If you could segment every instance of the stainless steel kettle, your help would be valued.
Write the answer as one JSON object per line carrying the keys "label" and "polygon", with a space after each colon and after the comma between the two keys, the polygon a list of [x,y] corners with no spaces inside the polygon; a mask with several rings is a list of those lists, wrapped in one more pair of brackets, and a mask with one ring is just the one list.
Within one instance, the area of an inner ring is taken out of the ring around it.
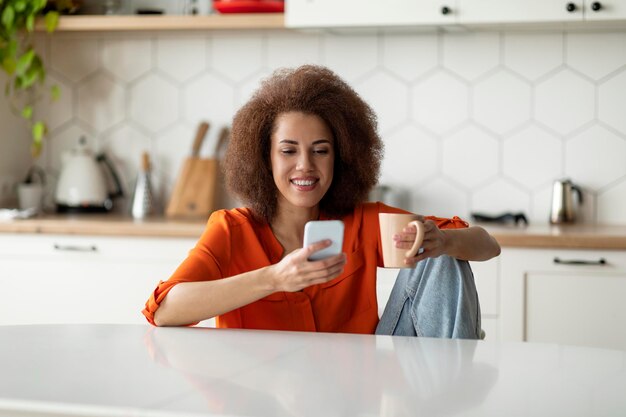
{"label": "stainless steel kettle", "polygon": [[576,209],[574,199],[574,194],[577,194],[578,198],[578,205],[583,204],[583,197],[580,187],[574,184],[568,179],[564,179],[555,181],[553,187],[552,204],[550,216],[550,224],[574,223],[576,219]]}

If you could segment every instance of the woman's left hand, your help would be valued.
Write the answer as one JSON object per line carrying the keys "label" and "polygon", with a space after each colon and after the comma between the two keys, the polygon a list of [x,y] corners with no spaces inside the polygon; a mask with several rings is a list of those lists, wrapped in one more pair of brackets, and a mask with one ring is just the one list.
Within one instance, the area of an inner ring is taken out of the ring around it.
{"label": "woman's left hand", "polygon": [[[420,261],[427,258],[435,258],[446,253],[447,243],[447,238],[444,232],[438,228],[435,222],[431,220],[424,220],[424,238],[421,246],[423,251],[414,257],[409,258],[405,258],[405,264],[411,266]],[[414,226],[404,227],[403,232],[393,236],[396,248],[408,250],[412,247],[415,240],[416,230]]]}

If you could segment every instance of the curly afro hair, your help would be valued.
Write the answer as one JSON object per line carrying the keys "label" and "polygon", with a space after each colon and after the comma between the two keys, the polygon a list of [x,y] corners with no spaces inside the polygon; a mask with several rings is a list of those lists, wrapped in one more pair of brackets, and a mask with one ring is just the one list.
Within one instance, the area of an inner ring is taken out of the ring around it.
{"label": "curly afro hair", "polygon": [[228,191],[235,195],[252,210],[257,219],[271,222],[276,212],[278,191],[271,172],[270,154],[271,136],[277,116],[287,112],[300,112],[319,116],[327,125],[333,134],[335,155],[333,180],[329,189],[320,202],[320,209],[328,216],[341,216],[353,211],[358,204],[366,201],[369,191],[377,183],[383,151],[383,144],[377,132],[376,116],[372,109],[353,89],[331,70],[321,66],[306,65],[293,69],[279,69],[261,83],[260,87],[251,98],[234,116],[230,142],[222,165]]}

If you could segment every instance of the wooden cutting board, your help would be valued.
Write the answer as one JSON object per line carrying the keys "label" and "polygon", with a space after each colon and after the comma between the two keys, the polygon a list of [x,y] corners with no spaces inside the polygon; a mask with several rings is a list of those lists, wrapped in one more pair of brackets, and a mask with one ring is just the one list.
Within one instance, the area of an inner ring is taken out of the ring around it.
{"label": "wooden cutting board", "polygon": [[208,123],[202,122],[198,129],[192,147],[191,155],[185,160],[169,201],[166,211],[166,217],[189,218],[208,218],[212,211],[216,209],[216,203],[217,189],[219,185],[219,165],[218,152],[227,139],[230,131],[226,128],[221,131],[213,158],[200,158],[199,153],[200,149],[209,127]]}

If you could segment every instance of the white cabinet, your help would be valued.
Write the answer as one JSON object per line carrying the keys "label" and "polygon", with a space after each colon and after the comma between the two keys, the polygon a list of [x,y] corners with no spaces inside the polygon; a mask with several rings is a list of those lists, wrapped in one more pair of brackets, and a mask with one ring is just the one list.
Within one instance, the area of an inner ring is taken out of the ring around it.
{"label": "white cabinet", "polygon": [[485,340],[494,341],[500,339],[498,328],[499,309],[498,304],[499,274],[500,258],[499,257],[483,262],[470,262],[473,273],[481,307],[481,326],[485,334]]}
{"label": "white cabinet", "polygon": [[539,250],[506,248],[501,256],[500,286],[501,284],[499,328],[502,340],[544,342],[626,349],[626,251],[592,250]]}
{"label": "white cabinet", "polygon": [[626,0],[609,0],[603,1],[581,0],[427,0],[420,1],[411,0],[286,0],[285,13],[285,25],[290,28],[325,27],[381,27],[435,25],[468,25],[558,23],[566,23],[592,21],[626,20]]}
{"label": "white cabinet", "polygon": [[320,27],[360,27],[383,26],[404,26],[426,24],[438,25],[456,23],[456,0],[386,0],[382,1],[360,0],[286,0],[285,7],[285,26],[293,28]]}
{"label": "white cabinet", "polygon": [[603,21],[626,20],[626,0],[609,0],[599,1],[585,0],[585,11],[584,13],[586,21]]}
{"label": "white cabinet", "polygon": [[0,325],[12,324],[63,323],[147,323],[140,310],[160,279],[166,280],[195,244],[195,239],[151,238],[132,238],[89,236],[6,234],[0,234]]}
{"label": "white cabinet", "polygon": [[583,0],[459,0],[457,16],[458,22],[464,24],[514,23],[547,22],[570,22],[583,20]]}

